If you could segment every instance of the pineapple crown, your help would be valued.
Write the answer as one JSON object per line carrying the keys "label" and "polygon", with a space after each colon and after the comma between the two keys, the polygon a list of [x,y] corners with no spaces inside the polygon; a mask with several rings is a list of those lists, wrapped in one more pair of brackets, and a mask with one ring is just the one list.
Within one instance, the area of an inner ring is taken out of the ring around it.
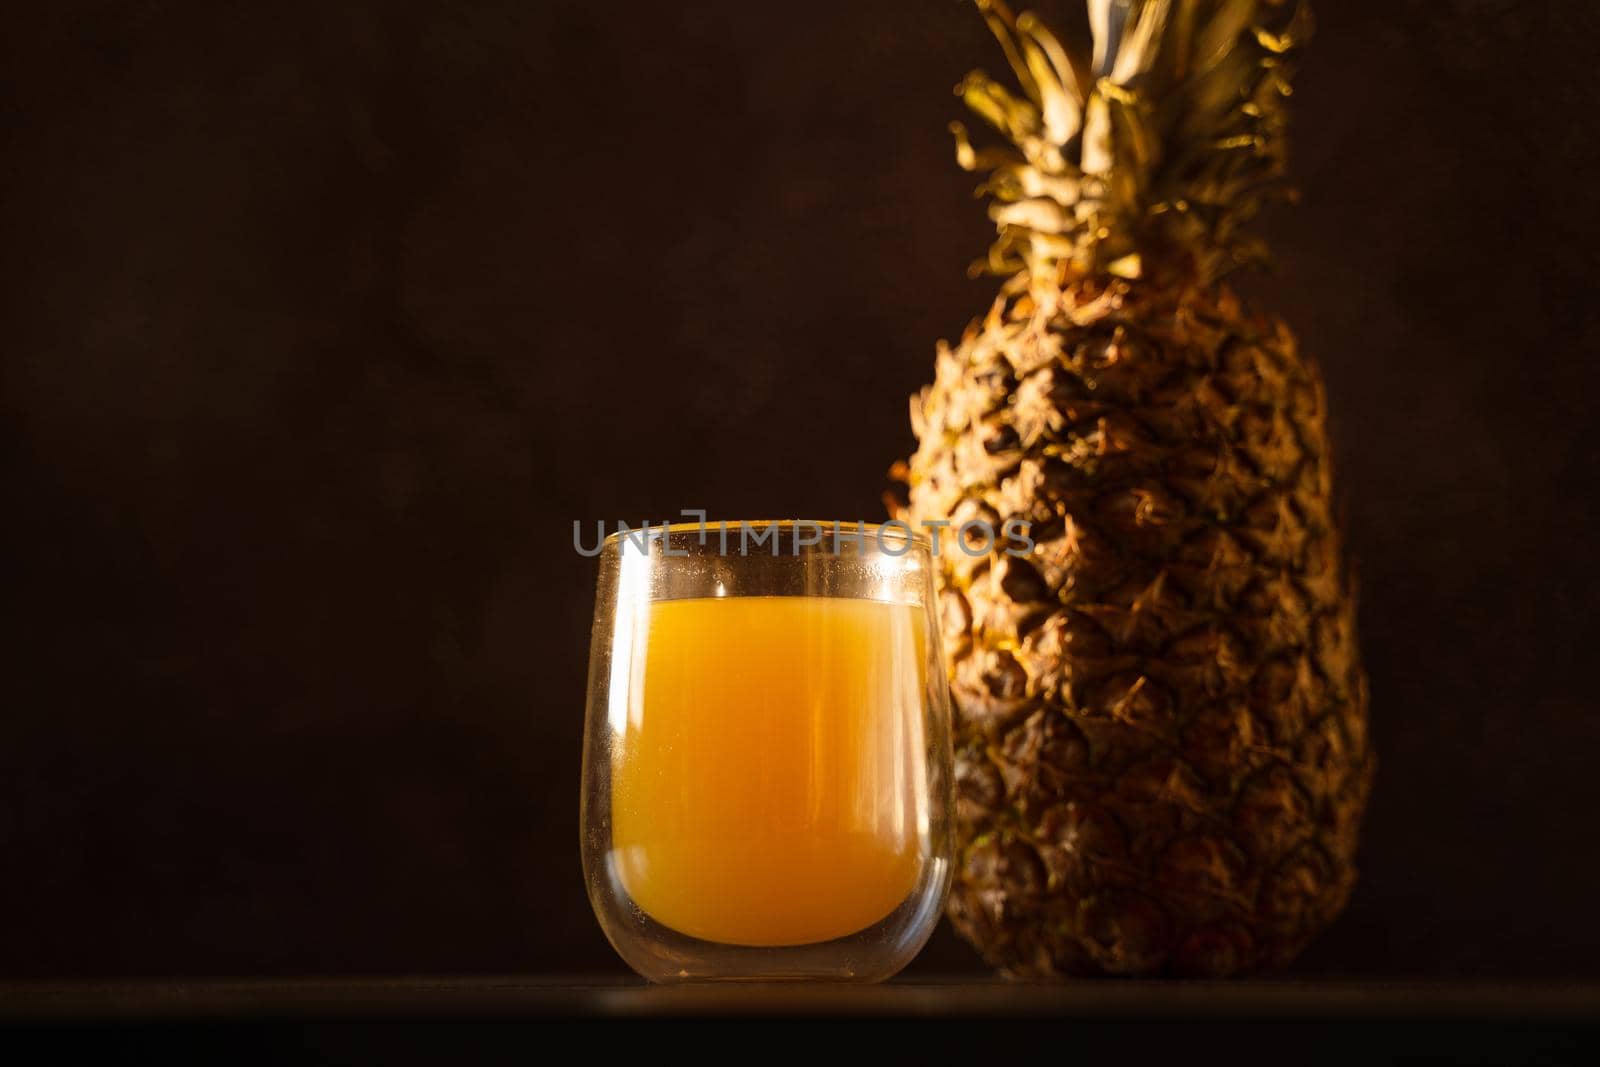
{"label": "pineapple crown", "polygon": [[956,88],[969,107],[1012,142],[1004,148],[974,148],[962,123],[952,123],[961,167],[990,174],[978,194],[988,194],[999,237],[974,272],[1014,273],[1026,269],[1035,279],[1060,277],[1061,269],[1131,278],[1175,272],[1207,283],[1265,257],[1265,246],[1242,228],[1269,199],[1288,199],[1285,129],[1291,53],[1310,35],[1311,17],[1306,0],[1087,0],[1087,28],[1073,48],[1030,11],[1015,17],[1001,0],[975,0],[1017,76],[1021,98],[980,71],[973,72]]}

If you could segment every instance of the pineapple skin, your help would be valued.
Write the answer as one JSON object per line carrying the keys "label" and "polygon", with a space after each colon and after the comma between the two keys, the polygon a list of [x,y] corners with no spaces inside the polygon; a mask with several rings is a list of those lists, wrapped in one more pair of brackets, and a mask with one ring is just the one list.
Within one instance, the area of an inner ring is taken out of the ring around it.
{"label": "pineapple skin", "polygon": [[[1354,603],[1332,510],[1330,455],[1322,379],[1282,322],[1249,314],[1221,283],[1160,284],[1076,273],[1064,265],[1056,278],[1015,277],[954,350],[941,344],[935,383],[911,401],[919,447],[909,464],[909,521],[950,521],[939,535],[943,626],[955,705],[958,854],[948,916],[991,965],[1016,978],[1085,975],[1230,975],[1283,965],[1340,912],[1354,883],[1357,836],[1375,768],[1367,730],[1367,690],[1355,640]],[[1001,542],[979,557],[962,552],[957,527],[971,520],[1029,522],[1033,549]]]}

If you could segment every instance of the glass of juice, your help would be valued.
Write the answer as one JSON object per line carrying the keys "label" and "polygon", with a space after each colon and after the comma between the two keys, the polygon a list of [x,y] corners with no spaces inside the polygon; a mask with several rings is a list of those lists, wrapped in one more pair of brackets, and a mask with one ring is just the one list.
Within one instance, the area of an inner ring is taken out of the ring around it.
{"label": "glass of juice", "polygon": [[952,798],[949,703],[936,619],[930,542],[904,525],[765,521],[677,525],[614,534],[603,544],[592,643],[583,765],[581,850],[589,897],[605,934],[629,966],[653,981],[719,979],[882,980],[898,972],[920,949],[939,920],[950,878]]}

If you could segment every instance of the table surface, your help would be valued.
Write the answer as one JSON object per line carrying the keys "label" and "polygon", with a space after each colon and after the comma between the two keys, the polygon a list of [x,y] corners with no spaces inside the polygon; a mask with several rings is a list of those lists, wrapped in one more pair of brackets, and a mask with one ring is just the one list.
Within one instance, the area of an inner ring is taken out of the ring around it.
{"label": "table surface", "polygon": [[708,1062],[764,1063],[780,1050],[791,1060],[850,1061],[850,1051],[892,1052],[892,1062],[985,1064],[1030,1059],[1066,1065],[1226,1062],[1232,1067],[1376,1067],[1381,1064],[1587,1064],[1600,1062],[1600,985],[1265,981],[1213,982],[1098,981],[1043,985],[970,980],[895,982],[883,985],[735,984],[650,987],[637,982],[530,976],[236,979],[0,984],[0,1049],[31,1040],[52,1056],[109,1062],[166,1062],[175,1057],[221,1063],[536,1064],[599,1054],[603,1063],[635,1056],[662,1063],[665,1049]]}
{"label": "table surface", "polygon": [[1312,1019],[1364,1021],[1407,1020],[1600,1024],[1600,983],[1520,984],[1381,981],[1268,981],[1180,982],[1111,980],[1040,984],[960,979],[856,985],[726,983],[652,987],[633,981],[543,976],[222,979],[0,983],[0,1022],[334,1020],[338,1019],[396,1020],[718,1017],[1160,1020]]}

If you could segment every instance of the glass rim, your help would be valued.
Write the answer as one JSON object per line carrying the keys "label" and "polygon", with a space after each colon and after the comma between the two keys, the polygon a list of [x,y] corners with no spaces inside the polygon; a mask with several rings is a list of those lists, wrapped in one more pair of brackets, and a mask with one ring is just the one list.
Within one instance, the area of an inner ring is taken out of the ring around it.
{"label": "glass rim", "polygon": [[816,527],[825,532],[837,531],[881,539],[886,531],[892,539],[909,542],[913,547],[931,551],[931,541],[926,533],[917,531],[905,520],[887,520],[883,522],[867,522],[856,520],[770,519],[732,519],[708,520],[658,524],[641,527],[614,530],[601,541],[602,547],[611,547],[626,537],[650,536],[659,533],[671,534],[712,532],[724,528],[735,530],[745,527],[756,529],[791,529],[798,526]]}

